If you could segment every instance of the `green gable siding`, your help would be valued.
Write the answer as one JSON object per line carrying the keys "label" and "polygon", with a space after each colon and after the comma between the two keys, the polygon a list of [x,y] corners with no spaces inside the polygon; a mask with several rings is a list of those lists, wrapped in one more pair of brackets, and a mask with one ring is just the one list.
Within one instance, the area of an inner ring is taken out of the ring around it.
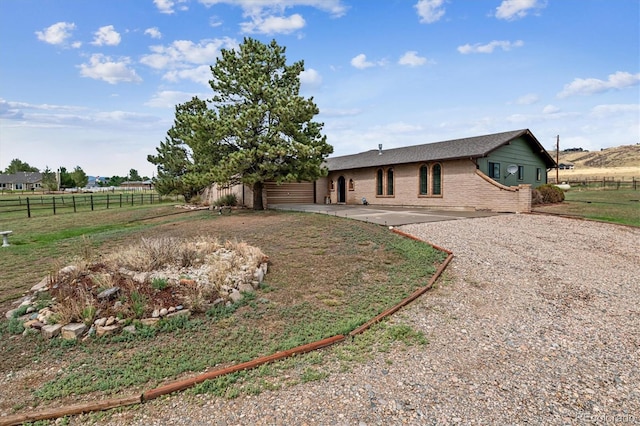
{"label": "green gable siding", "polygon": [[[531,184],[533,188],[547,183],[546,165],[540,154],[533,151],[533,147],[522,137],[515,139],[491,152],[490,154],[482,158],[478,158],[477,163],[480,170],[489,176],[492,175],[489,167],[489,163],[496,163],[500,165],[500,174],[499,178],[493,178],[498,182],[507,186],[515,186],[521,184]],[[508,176],[507,167],[510,165],[522,166],[523,174],[523,179],[518,179],[518,172]],[[537,171],[539,168],[541,172],[541,179],[537,181]]]}

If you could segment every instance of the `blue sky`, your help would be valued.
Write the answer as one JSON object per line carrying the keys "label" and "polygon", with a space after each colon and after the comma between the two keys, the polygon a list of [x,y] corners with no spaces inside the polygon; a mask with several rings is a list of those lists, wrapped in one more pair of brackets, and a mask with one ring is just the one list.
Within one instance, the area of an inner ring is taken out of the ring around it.
{"label": "blue sky", "polygon": [[221,48],[235,48],[247,36],[285,46],[288,64],[304,59],[301,94],[313,97],[321,112],[314,120],[325,123],[323,131],[339,156],[377,148],[378,144],[392,148],[529,127],[546,149],[554,149],[558,134],[561,148],[580,147],[591,150],[640,143],[640,2],[636,0],[107,0],[0,0],[0,170],[16,157],[40,169],[79,166],[89,175],[126,176],[131,168],[151,177],[156,168],[145,160],[164,139],[173,122],[175,106],[195,96],[211,98],[209,66],[214,64]]}

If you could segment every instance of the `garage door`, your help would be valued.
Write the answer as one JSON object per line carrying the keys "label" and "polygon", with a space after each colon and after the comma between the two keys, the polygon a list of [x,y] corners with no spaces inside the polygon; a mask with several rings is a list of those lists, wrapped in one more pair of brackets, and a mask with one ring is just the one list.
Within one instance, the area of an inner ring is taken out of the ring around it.
{"label": "garage door", "polygon": [[299,183],[285,183],[278,185],[274,183],[266,183],[267,201],[267,205],[280,204],[314,204],[314,182],[301,182]]}

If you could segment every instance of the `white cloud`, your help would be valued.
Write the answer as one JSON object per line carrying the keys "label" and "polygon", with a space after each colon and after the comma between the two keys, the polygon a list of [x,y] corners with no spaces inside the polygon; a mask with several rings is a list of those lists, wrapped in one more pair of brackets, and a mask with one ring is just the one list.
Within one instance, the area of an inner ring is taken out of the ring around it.
{"label": "white cloud", "polygon": [[170,71],[163,75],[163,79],[173,82],[176,82],[180,80],[190,80],[197,83],[201,84],[205,86],[210,86],[209,82],[212,78],[212,74],[209,65],[201,65],[196,67],[179,70],[174,70]]}
{"label": "white cloud", "polygon": [[115,30],[113,25],[109,25],[101,27],[94,33],[95,37],[91,44],[99,46],[105,45],[114,46],[118,45],[121,41],[121,37],[119,33]]}
{"label": "white cloud", "polygon": [[192,93],[183,92],[179,91],[160,91],[155,94],[149,101],[145,103],[146,106],[158,108],[174,108],[176,105],[184,103],[188,101],[195,96],[197,96],[201,99],[205,99],[208,95],[204,95]]}
{"label": "white cloud", "polygon": [[221,26],[223,23],[223,22],[219,17],[215,16],[211,16],[209,19],[209,26],[213,28]]}
{"label": "white cloud", "polygon": [[155,5],[161,13],[168,14],[172,14],[175,12],[174,7],[178,7],[181,10],[186,10],[187,6],[183,4],[186,3],[186,0],[153,0]]}
{"label": "white cloud", "polygon": [[[201,3],[208,7],[219,4],[225,4],[242,7],[243,12],[243,16],[250,21],[240,23],[241,31],[245,33],[278,34],[278,33],[287,34],[299,30],[305,26],[306,22],[301,14],[294,14],[289,16],[285,16],[285,11],[289,8],[300,6],[305,6],[312,7],[329,12],[336,17],[343,16],[346,12],[347,8],[342,4],[342,0],[197,0]],[[217,20],[213,22],[219,26]]]}
{"label": "white cloud", "polygon": [[310,68],[301,72],[300,77],[301,84],[311,87],[319,87],[322,82],[322,78],[320,74],[314,69]]}
{"label": "white cloud", "polygon": [[154,39],[158,39],[162,38],[162,34],[161,33],[157,27],[153,27],[146,29],[144,32],[145,35],[149,35],[150,37]]}
{"label": "white cloud", "polygon": [[0,118],[8,119],[21,120],[24,116],[23,112],[14,104],[6,101],[0,97]]}
{"label": "white cloud", "polygon": [[265,14],[278,13],[282,13],[288,8],[299,6],[307,6],[316,8],[330,13],[336,17],[342,16],[346,13],[347,7],[342,4],[342,0],[197,0],[206,6],[212,6],[218,4],[227,4],[233,6],[240,6],[243,10],[246,16],[260,16]]}
{"label": "white cloud", "polygon": [[560,108],[557,107],[553,105],[548,105],[543,108],[543,114],[555,114],[559,112],[560,112]]}
{"label": "white cloud", "polygon": [[410,124],[403,122],[393,122],[380,126],[376,126],[372,129],[375,131],[380,131],[385,133],[396,134],[402,134],[418,132],[423,130],[422,126],[418,125]]}
{"label": "white cloud", "polygon": [[135,70],[129,68],[130,62],[130,58],[124,58],[118,61],[113,61],[110,57],[99,54],[95,54],[90,57],[88,64],[82,64],[79,66],[81,76],[105,81],[111,84],[116,84],[122,82],[140,82],[143,80],[136,74]]}
{"label": "white cloud", "polygon": [[242,32],[247,33],[275,34],[277,33],[284,34],[288,34],[304,27],[306,23],[303,17],[298,14],[294,14],[288,17],[269,16],[265,17],[255,16],[252,21],[241,23],[241,28]]}
{"label": "white cloud", "polygon": [[571,83],[565,85],[562,91],[556,97],[563,98],[575,95],[588,95],[605,92],[611,90],[617,90],[633,86],[638,85],[640,81],[640,73],[634,74],[619,71],[609,75],[607,81],[594,78],[589,78],[585,79],[579,78],[574,79]]}
{"label": "white cloud", "polygon": [[157,69],[167,69],[186,68],[192,65],[212,65],[218,56],[221,48],[226,48],[228,49],[237,47],[237,42],[229,38],[223,38],[221,39],[205,40],[195,43],[189,40],[177,40],[166,46],[161,45],[151,46],[150,49],[153,53],[143,56],[140,62],[150,67]]}
{"label": "white cloud", "polygon": [[508,41],[501,41],[495,40],[483,45],[478,43],[473,45],[468,44],[458,47],[457,49],[461,54],[478,53],[492,53],[496,48],[500,48],[504,51],[508,51],[514,48],[523,46],[524,42],[520,40],[514,42]]}
{"label": "white cloud", "polygon": [[428,60],[424,57],[419,57],[416,51],[408,51],[399,59],[398,63],[401,65],[413,66],[417,66],[424,65]]}
{"label": "white cloud", "polygon": [[419,0],[414,6],[417,10],[421,23],[433,23],[438,21],[445,14],[445,10],[443,6],[444,0]]}
{"label": "white cloud", "polygon": [[365,69],[371,67],[375,67],[376,63],[368,61],[365,54],[360,54],[351,59],[351,65],[356,68],[361,69]]}
{"label": "white cloud", "polygon": [[618,116],[624,114],[636,114],[636,118],[640,110],[640,104],[605,104],[603,105],[598,105],[592,108],[591,115],[600,118],[604,118],[614,116]]}
{"label": "white cloud", "polygon": [[503,0],[501,4],[496,9],[495,17],[499,19],[512,20],[525,17],[531,9],[540,9],[546,7],[546,2],[539,0]]}
{"label": "white cloud", "polygon": [[535,103],[539,101],[539,99],[538,95],[531,93],[529,93],[518,98],[515,102],[516,104],[521,105],[530,105]]}
{"label": "white cloud", "polygon": [[[66,42],[72,35],[71,33],[76,27],[74,23],[63,22],[59,22],[46,28],[41,31],[34,32],[39,40],[49,44],[56,45],[64,45]],[[72,47],[76,47],[75,45]]]}
{"label": "white cloud", "polygon": [[323,116],[332,117],[343,117],[356,116],[361,114],[362,110],[358,108],[346,109],[321,108],[320,108],[320,112]]}

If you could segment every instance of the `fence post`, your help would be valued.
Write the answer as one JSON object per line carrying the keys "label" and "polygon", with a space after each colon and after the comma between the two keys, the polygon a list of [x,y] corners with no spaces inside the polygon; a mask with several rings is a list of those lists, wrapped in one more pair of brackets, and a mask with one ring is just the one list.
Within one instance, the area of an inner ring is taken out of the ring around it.
{"label": "fence post", "polygon": [[139,195],[141,195],[141,205],[145,204],[144,203],[144,192],[143,192]]}
{"label": "fence post", "polygon": [[91,194],[90,197],[90,201],[91,211],[94,211],[94,205],[93,194]]}
{"label": "fence post", "polygon": [[56,213],[56,207],[55,200],[55,196],[52,197],[53,212],[54,216]]}
{"label": "fence post", "polygon": [[[134,204],[134,195],[135,194],[131,193],[131,206],[135,205]],[[129,195],[128,193],[127,196]]]}
{"label": "fence post", "polygon": [[109,195],[107,192],[106,203],[106,208],[109,209]]}
{"label": "fence post", "polygon": [[26,200],[27,208],[28,218],[31,218],[31,213],[29,200],[28,196]]}
{"label": "fence post", "polygon": [[74,214],[75,213],[77,212],[76,207],[75,195],[72,195],[72,200]]}
{"label": "fence post", "polygon": [[119,207],[122,208],[122,193],[120,193],[119,196]]}

